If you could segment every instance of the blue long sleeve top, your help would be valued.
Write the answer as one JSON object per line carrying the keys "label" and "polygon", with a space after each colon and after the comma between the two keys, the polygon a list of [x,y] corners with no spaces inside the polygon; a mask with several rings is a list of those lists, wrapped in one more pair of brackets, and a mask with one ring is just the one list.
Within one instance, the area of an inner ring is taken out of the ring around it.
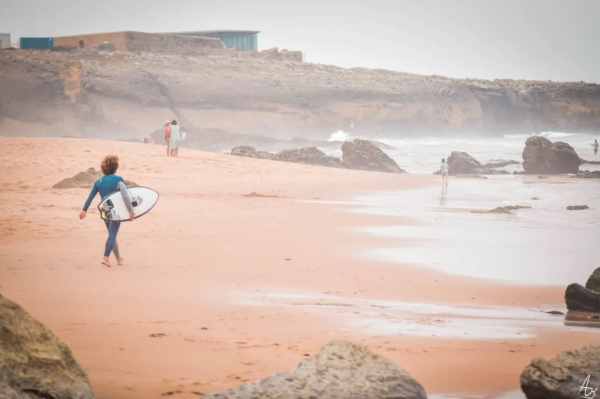
{"label": "blue long sleeve top", "polygon": [[100,193],[101,198],[103,199],[112,193],[118,190],[118,182],[124,182],[123,178],[114,174],[103,176],[96,181],[93,186],[86,202],[82,210],[87,212],[87,211],[97,193]]}

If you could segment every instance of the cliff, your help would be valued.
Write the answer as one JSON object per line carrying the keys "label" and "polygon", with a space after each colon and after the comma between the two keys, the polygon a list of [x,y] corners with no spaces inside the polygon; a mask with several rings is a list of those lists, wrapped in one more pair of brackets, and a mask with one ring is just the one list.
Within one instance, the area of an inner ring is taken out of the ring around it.
{"label": "cliff", "polygon": [[287,138],[295,136],[321,140],[340,128],[346,130],[353,124],[352,134],[367,137],[387,135],[472,133],[483,134],[525,133],[551,130],[600,132],[600,84],[502,80],[463,80],[360,68],[346,69],[324,65],[286,61],[273,62],[259,59],[209,54],[177,55],[71,49],[50,51],[0,50],[0,134],[10,136],[31,135],[64,136],[68,135],[113,138],[141,138],[161,127],[165,119],[177,118],[186,129]]}

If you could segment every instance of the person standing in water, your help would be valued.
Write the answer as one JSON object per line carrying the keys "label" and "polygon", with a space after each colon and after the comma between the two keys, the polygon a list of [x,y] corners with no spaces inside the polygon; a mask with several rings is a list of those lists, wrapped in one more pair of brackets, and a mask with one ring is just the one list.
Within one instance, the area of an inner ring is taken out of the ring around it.
{"label": "person standing in water", "polygon": [[[103,199],[114,192],[119,190],[123,196],[125,204],[129,212],[130,221],[134,221],[134,215],[131,198],[122,177],[115,175],[118,168],[118,164],[119,158],[114,155],[109,155],[104,158],[101,163],[101,169],[104,175],[95,182],[79,216],[82,221],[86,217],[88,208],[98,192]],[[112,251],[117,259],[118,265],[122,265],[125,259],[120,256],[118,244],[116,240],[120,225],[120,221],[110,221],[104,220],[108,233],[108,237],[105,246],[104,254],[101,263],[106,266],[111,267],[109,256]]]}
{"label": "person standing in water", "polygon": [[594,150],[594,155],[597,155],[599,146],[599,144],[597,140],[598,139],[594,140],[594,143],[590,144],[593,146]]}
{"label": "person standing in water", "polygon": [[169,143],[170,155],[173,156],[177,157],[178,155],[178,151],[181,139],[180,134],[180,128],[178,125],[176,120],[175,119],[171,121],[170,135],[170,139]]}
{"label": "person standing in water", "polygon": [[171,127],[171,123],[170,121],[166,121],[163,128],[165,140],[167,151],[167,156],[171,155],[170,154],[170,143]]}
{"label": "person standing in water", "polygon": [[448,179],[449,167],[445,159],[442,159],[441,161],[440,170],[442,177],[443,184],[448,185]]}

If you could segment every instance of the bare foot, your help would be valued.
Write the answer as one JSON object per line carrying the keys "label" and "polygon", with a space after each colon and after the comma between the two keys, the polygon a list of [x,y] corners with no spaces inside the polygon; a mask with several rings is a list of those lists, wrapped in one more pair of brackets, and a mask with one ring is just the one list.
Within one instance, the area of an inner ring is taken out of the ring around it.
{"label": "bare foot", "polygon": [[102,261],[100,262],[104,265],[108,267],[111,267],[110,261],[109,261],[108,257],[103,257]]}
{"label": "bare foot", "polygon": [[123,265],[124,261],[124,259],[125,258],[121,257],[117,259],[117,264],[119,265]]}

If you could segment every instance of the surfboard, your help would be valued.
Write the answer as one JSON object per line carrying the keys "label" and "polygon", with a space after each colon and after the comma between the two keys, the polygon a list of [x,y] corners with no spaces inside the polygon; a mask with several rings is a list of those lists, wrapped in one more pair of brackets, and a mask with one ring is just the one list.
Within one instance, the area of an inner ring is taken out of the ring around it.
{"label": "surfboard", "polygon": [[[122,195],[120,191],[115,191],[102,200],[98,206],[102,220],[116,221],[129,221],[129,214]],[[154,207],[158,200],[159,195],[156,191],[146,187],[127,187],[132,199],[133,211],[136,219],[146,214]]]}

